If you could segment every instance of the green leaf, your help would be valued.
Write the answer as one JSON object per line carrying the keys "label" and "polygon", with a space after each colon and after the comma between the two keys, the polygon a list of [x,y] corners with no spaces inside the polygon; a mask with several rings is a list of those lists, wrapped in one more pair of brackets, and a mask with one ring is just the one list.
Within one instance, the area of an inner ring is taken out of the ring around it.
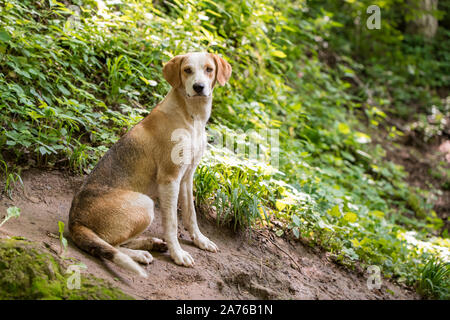
{"label": "green leaf", "polygon": [[301,225],[301,222],[298,216],[297,215],[293,215],[292,218],[292,222],[293,220],[294,225],[299,226]]}
{"label": "green leaf", "polygon": [[351,239],[350,241],[354,247],[359,247],[360,245],[359,241],[356,239]]}
{"label": "green leaf", "polygon": [[341,216],[341,213],[338,205],[335,205],[332,209],[328,210],[327,213],[332,216],[339,217]]}
{"label": "green leaf", "polygon": [[40,146],[39,149],[39,153],[40,151],[41,155],[50,154],[50,153],[44,146]]}
{"label": "green leaf", "polygon": [[357,143],[363,144],[370,143],[371,141],[371,139],[368,135],[361,132],[356,132],[355,135],[356,139],[355,139]]}
{"label": "green leaf", "polygon": [[271,52],[271,55],[279,58],[286,58],[287,56],[283,51],[277,50],[275,50]]}
{"label": "green leaf", "polygon": [[151,86],[157,86],[158,82],[154,80],[149,80],[141,76],[139,78],[143,81],[144,81],[145,84]]}
{"label": "green leaf", "polygon": [[352,260],[357,260],[359,257],[358,253],[357,255],[356,252],[351,248],[344,248],[342,251],[344,252],[346,256],[350,258]]}
{"label": "green leaf", "polygon": [[279,200],[277,200],[275,204],[276,208],[280,211],[283,211],[284,209],[287,205],[283,202]]}
{"label": "green leaf", "polygon": [[62,93],[67,96],[70,95],[70,91],[69,91],[61,84],[57,84],[58,89],[62,92],[60,93]]}
{"label": "green leaf", "polygon": [[16,218],[20,216],[20,214],[21,210],[17,207],[13,206],[15,207],[10,207],[7,209],[7,213],[4,219],[0,224],[0,227],[7,221],[11,218]]}
{"label": "green leaf", "polygon": [[15,207],[9,207],[7,210],[7,217],[10,218],[14,217],[16,218],[20,216],[21,210],[20,208],[13,206]]}
{"label": "green leaf", "polygon": [[60,236],[62,235],[64,231],[65,225],[62,221],[58,221],[58,225]]}
{"label": "green leaf", "polygon": [[353,223],[353,222],[357,221],[357,215],[355,213],[351,212],[347,212],[347,214],[346,212],[343,218],[345,221]]}
{"label": "green leaf", "polygon": [[379,218],[384,218],[384,214],[385,216],[384,212],[376,210],[374,211],[370,211],[369,214]]}
{"label": "green leaf", "polygon": [[11,37],[8,32],[4,30],[0,30],[0,42],[9,42],[11,39]]}
{"label": "green leaf", "polygon": [[67,247],[67,241],[63,234],[64,232],[65,225],[62,221],[58,221],[58,225],[60,238],[61,243],[64,249],[64,251]]}
{"label": "green leaf", "polygon": [[341,151],[341,153],[342,157],[352,162],[354,162],[356,160],[354,156],[349,153],[345,151]]}
{"label": "green leaf", "polygon": [[62,239],[61,237],[61,242],[65,250],[67,248],[68,242],[67,244],[67,239],[63,237]]}
{"label": "green leaf", "polygon": [[296,227],[295,226],[292,230],[294,235],[297,239],[300,237],[300,233],[298,228]]}
{"label": "green leaf", "polygon": [[339,123],[338,126],[338,131],[343,134],[349,134],[350,132],[350,127],[345,123]]}

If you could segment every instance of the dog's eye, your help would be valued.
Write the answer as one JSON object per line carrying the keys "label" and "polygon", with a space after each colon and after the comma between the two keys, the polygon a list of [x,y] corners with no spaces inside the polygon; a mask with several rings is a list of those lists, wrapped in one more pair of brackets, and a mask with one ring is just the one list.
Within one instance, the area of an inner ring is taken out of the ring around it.
{"label": "dog's eye", "polygon": [[184,69],[184,72],[188,74],[191,74],[192,72],[193,71],[189,68],[185,68],[187,69]]}
{"label": "dog's eye", "polygon": [[207,70],[205,71],[209,73],[213,71],[214,70],[210,67],[207,67],[206,69]]}

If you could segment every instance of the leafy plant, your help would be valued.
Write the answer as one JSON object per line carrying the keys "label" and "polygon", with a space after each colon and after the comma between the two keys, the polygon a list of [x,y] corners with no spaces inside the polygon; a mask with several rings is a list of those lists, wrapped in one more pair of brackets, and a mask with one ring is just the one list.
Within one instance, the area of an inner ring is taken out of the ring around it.
{"label": "leafy plant", "polygon": [[10,219],[13,218],[17,218],[20,216],[20,212],[21,212],[20,208],[13,206],[15,207],[9,207],[7,210],[6,215],[3,220],[0,224],[0,227]]}
{"label": "leafy plant", "polygon": [[61,245],[62,251],[61,249],[61,254],[64,255],[67,249],[67,239],[63,236],[65,225],[62,221],[58,221],[59,237]]}
{"label": "leafy plant", "polygon": [[2,165],[2,170],[4,178],[4,182],[3,191],[7,194],[9,198],[12,198],[12,193],[18,182],[23,186],[23,182],[20,175],[20,168],[16,170],[18,170],[18,172],[11,172],[7,164],[4,160],[0,160],[0,164]]}
{"label": "leafy plant", "polygon": [[421,271],[421,277],[419,280],[417,287],[418,292],[424,296],[430,298],[435,298],[448,300],[450,297],[450,263],[441,261],[435,258],[431,258],[429,262],[425,265]]}

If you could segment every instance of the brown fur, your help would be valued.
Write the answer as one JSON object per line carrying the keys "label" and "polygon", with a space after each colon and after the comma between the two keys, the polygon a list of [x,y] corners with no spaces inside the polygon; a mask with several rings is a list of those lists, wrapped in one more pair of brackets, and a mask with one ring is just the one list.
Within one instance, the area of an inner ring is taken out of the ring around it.
{"label": "brown fur", "polygon": [[218,56],[213,54],[214,55],[212,55],[216,65],[216,79],[222,87],[228,81],[231,75],[232,70],[231,67],[226,61],[222,59]]}

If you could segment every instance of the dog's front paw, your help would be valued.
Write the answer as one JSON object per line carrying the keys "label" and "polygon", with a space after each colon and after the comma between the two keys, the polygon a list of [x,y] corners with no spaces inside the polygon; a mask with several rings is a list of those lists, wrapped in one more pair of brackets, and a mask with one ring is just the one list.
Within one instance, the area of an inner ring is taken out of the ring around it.
{"label": "dog's front paw", "polygon": [[206,237],[204,235],[200,234],[199,236],[195,237],[194,236],[194,241],[193,241],[196,246],[204,250],[206,250],[212,252],[216,252],[219,250],[218,249],[217,245]]}
{"label": "dog's front paw", "polygon": [[194,260],[189,253],[181,249],[179,250],[173,251],[171,252],[171,256],[175,263],[182,266],[188,267],[192,267],[194,264]]}

